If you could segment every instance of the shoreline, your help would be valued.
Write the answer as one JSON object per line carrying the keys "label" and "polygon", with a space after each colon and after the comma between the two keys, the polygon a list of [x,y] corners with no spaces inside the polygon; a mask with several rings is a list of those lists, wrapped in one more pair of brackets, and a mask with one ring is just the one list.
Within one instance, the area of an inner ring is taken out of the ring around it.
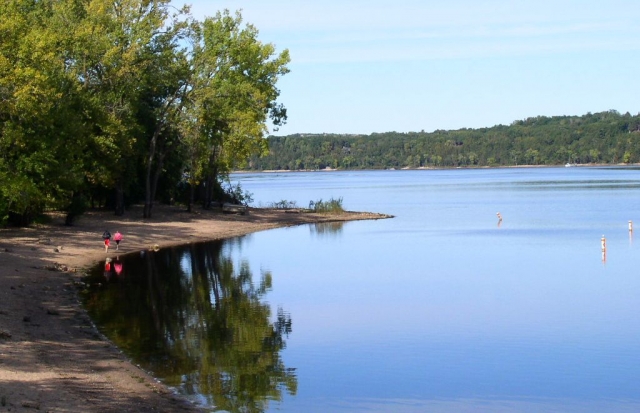
{"label": "shoreline", "polygon": [[[423,167],[407,167],[379,169],[344,169],[338,168],[310,169],[292,170],[288,169],[274,170],[242,170],[234,171],[231,173],[241,175],[241,174],[278,173],[316,172],[351,172],[374,171],[414,171],[465,170],[488,169],[534,168],[565,168],[567,164],[559,165],[526,165],[482,166]],[[597,167],[639,167],[640,163],[619,163],[615,164],[607,163],[590,163],[586,164],[572,164],[568,167],[574,168]]]}
{"label": "shoreline", "polygon": [[[190,214],[178,207],[156,205],[151,220],[142,220],[142,206],[133,206],[122,217],[116,217],[112,211],[90,211],[78,218],[74,226],[64,226],[64,214],[51,213],[52,222],[27,228],[0,229],[0,411],[23,411],[72,412],[90,411],[115,412],[197,412],[205,409],[195,405],[136,366],[116,347],[97,331],[79,300],[78,287],[86,269],[107,258],[152,248],[156,245],[160,248],[197,242],[229,238],[269,229],[307,224],[391,218],[383,214],[354,212],[332,215],[273,209],[250,208],[247,215],[227,214],[217,210],[209,211],[199,210]],[[101,235],[105,229],[121,232],[124,236],[118,252],[114,245],[105,253]]]}

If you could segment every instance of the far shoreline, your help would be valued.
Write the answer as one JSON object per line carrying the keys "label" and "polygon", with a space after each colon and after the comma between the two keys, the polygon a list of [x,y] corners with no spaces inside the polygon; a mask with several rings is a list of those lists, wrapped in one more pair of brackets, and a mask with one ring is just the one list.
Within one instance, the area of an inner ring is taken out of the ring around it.
{"label": "far shoreline", "polygon": [[575,168],[598,167],[639,167],[640,163],[620,163],[616,164],[604,163],[591,163],[587,164],[571,164],[570,166],[564,165],[515,165],[485,166],[431,167],[407,167],[397,168],[375,169],[347,169],[335,168],[313,169],[289,170],[291,169],[271,170],[242,170],[232,171],[231,174],[258,174],[263,173],[267,174],[278,173],[321,172],[347,172],[380,171],[422,171],[445,170],[466,170],[491,169],[530,168]]}

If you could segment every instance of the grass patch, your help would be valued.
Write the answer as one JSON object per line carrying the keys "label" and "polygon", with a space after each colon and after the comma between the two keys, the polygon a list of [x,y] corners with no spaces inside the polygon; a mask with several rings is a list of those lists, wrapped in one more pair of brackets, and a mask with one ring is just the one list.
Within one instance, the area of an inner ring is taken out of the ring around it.
{"label": "grass patch", "polygon": [[132,377],[132,378],[137,380],[140,383],[144,383],[145,379],[142,377],[134,374],[130,376]]}
{"label": "grass patch", "polygon": [[337,214],[345,212],[342,205],[343,201],[342,197],[336,199],[332,198],[327,201],[324,201],[321,199],[317,201],[310,201],[309,205],[309,209],[314,212],[321,213],[326,213]]}
{"label": "grass patch", "polygon": [[310,201],[307,209],[299,207],[295,201],[282,200],[277,202],[273,202],[266,204],[267,208],[278,209],[299,209],[299,212],[309,212],[333,214],[339,214],[345,212],[342,205],[343,201],[342,197],[336,199],[332,198],[327,201],[321,199],[316,201]]}

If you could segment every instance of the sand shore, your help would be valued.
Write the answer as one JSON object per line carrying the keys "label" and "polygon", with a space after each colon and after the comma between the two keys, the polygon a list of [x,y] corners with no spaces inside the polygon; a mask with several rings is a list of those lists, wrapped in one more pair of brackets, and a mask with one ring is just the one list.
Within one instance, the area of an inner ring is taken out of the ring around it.
{"label": "sand shore", "polygon": [[336,215],[286,212],[282,210],[252,209],[246,215],[224,214],[219,211],[199,211],[190,214],[177,207],[156,206],[151,220],[142,220],[141,207],[133,207],[122,217],[115,217],[112,212],[92,211],[79,218],[73,227],[63,226],[63,215],[53,213],[51,223],[27,228],[0,229],[0,412],[195,412],[200,410],[134,365],[113,345],[97,332],[79,302],[77,284],[81,279],[86,268],[115,254],[114,247],[106,254],[100,237],[104,230],[119,231],[125,236],[120,246],[120,254],[147,249],[157,244],[159,248],[192,242],[232,237],[273,228],[311,223],[388,218],[384,215],[352,212]]}

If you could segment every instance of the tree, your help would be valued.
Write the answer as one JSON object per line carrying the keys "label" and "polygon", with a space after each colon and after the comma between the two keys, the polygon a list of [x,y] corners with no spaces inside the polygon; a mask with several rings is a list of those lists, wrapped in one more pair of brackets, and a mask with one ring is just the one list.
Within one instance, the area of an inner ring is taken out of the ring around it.
{"label": "tree", "polygon": [[180,134],[190,131],[181,124],[181,118],[188,96],[193,87],[192,78],[192,70],[187,50],[179,46],[179,41],[189,37],[190,29],[186,22],[180,19],[181,14],[175,15],[169,25],[166,21],[166,9],[163,24],[156,27],[157,32],[153,36],[150,43],[149,57],[154,69],[147,74],[144,92],[149,118],[149,126],[147,130],[148,142],[148,149],[146,154],[145,193],[144,218],[150,218],[160,176],[162,173],[166,158],[170,154],[174,152],[185,142]]}
{"label": "tree", "polygon": [[136,162],[143,161],[146,167],[144,216],[149,218],[158,177],[163,165],[162,153],[156,158],[159,146],[170,152],[172,132],[167,126],[175,116],[176,106],[187,85],[186,65],[184,55],[178,48],[178,43],[186,27],[186,8],[171,14],[170,0],[124,0],[115,2],[111,0],[91,0],[86,3],[87,17],[78,28],[78,43],[86,45],[75,61],[84,86],[94,96],[98,110],[95,135],[97,158],[95,168],[102,173],[94,177],[95,183],[114,187],[116,194],[115,210],[118,215],[124,213],[124,192],[135,176]]}
{"label": "tree", "polygon": [[267,149],[267,142],[263,139],[267,131],[266,123],[269,118],[277,126],[286,122],[286,109],[276,101],[279,95],[276,83],[280,76],[288,73],[289,56],[287,49],[276,56],[274,45],[261,43],[257,37],[259,32],[251,25],[243,26],[240,12],[233,17],[226,10],[212,18],[207,18],[194,33],[193,65],[194,75],[189,101],[183,114],[190,122],[194,121],[199,143],[190,138],[189,143],[206,151],[190,150],[191,154],[198,154],[201,158],[193,163],[205,166],[190,172],[203,175],[192,179],[203,179],[205,186],[204,207],[209,207],[219,186],[219,178],[225,175],[235,166],[244,162],[253,154],[264,154]]}
{"label": "tree", "polygon": [[11,218],[16,224],[26,224],[46,206],[63,208],[70,203],[75,191],[82,183],[84,167],[82,162],[87,144],[85,137],[87,130],[82,111],[85,101],[79,92],[77,80],[68,69],[71,60],[67,52],[70,38],[61,15],[66,10],[72,6],[69,2],[36,2],[24,0],[11,0],[0,3],[0,220]]}
{"label": "tree", "polygon": [[246,162],[250,155],[267,153],[267,120],[277,127],[286,121],[286,110],[277,100],[279,93],[275,82],[288,72],[289,52],[276,53],[273,45],[260,43],[254,26],[243,24],[239,12],[232,16],[226,11],[202,22],[194,21],[186,9],[174,10],[168,0],[8,0],[0,3],[0,224],[11,218],[15,222],[25,223],[46,208],[67,209],[70,218],[84,209],[87,194],[113,206],[117,215],[123,214],[126,195],[136,200],[144,199],[144,216],[150,218],[158,187],[169,165],[173,173],[165,181],[174,185],[165,192],[174,192],[177,181],[186,176],[191,187],[206,184],[208,205],[222,190],[220,182],[231,169]]}

